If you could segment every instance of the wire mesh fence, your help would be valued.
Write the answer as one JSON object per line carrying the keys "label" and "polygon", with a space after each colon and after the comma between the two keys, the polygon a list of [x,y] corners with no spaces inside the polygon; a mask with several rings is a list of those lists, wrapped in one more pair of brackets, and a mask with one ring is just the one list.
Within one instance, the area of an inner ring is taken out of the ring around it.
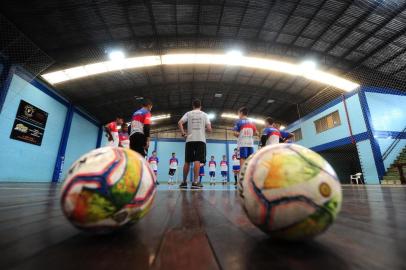
{"label": "wire mesh fence", "polygon": [[[2,77],[0,81],[1,93],[3,98],[7,98],[7,102],[1,107],[1,111],[9,110],[9,106],[14,106],[15,99],[24,91],[30,91],[27,87],[28,83],[41,74],[45,70],[54,63],[53,59],[49,56],[37,46],[11,22],[0,13],[0,29],[1,33],[0,38],[0,63],[3,68],[1,73]],[[15,83],[10,76],[18,70],[21,77],[24,77],[25,83]],[[15,116],[5,113],[2,117],[13,117]],[[6,96],[6,92],[10,89],[12,89],[12,93]],[[13,86],[9,87],[11,83]]]}

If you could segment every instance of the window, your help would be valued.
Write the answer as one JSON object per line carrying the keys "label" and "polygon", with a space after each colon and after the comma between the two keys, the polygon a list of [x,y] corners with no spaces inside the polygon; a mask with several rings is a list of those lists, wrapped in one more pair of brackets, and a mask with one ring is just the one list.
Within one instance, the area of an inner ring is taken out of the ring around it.
{"label": "window", "polygon": [[316,132],[319,133],[320,133],[333,128],[341,125],[341,121],[340,118],[339,113],[340,112],[336,111],[323,117],[315,121],[314,122],[316,128]]}
{"label": "window", "polygon": [[294,136],[293,140],[296,142],[302,140],[302,135],[301,128],[297,129],[291,132],[295,135]]}

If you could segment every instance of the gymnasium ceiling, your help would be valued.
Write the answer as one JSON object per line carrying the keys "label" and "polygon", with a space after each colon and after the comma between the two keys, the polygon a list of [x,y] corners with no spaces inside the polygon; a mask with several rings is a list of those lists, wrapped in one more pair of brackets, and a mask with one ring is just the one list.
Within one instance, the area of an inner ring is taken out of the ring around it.
{"label": "gymnasium ceiling", "polygon": [[[224,53],[233,49],[241,50],[246,55],[270,57],[296,62],[311,59],[316,61],[319,68],[347,78],[361,84],[391,87],[405,90],[406,72],[406,0],[360,0],[356,1],[322,0],[266,0],[134,1],[106,1],[2,0],[0,4],[0,12],[46,54],[53,62],[41,73],[107,60],[109,50],[121,49],[129,56],[135,56],[181,52],[215,52]],[[154,114],[172,113],[172,119],[161,124],[174,122],[189,108],[193,98],[201,98],[206,111],[223,112],[235,111],[243,105],[250,107],[253,115],[271,115],[283,121],[290,122],[322,105],[343,93],[339,90],[302,78],[275,72],[228,66],[201,65],[191,66],[161,66],[112,72],[70,81],[55,85],[56,89],[95,116],[102,122],[110,121],[117,114],[129,116],[138,105],[137,96],[150,97],[155,103]],[[214,93],[222,93],[222,98],[216,98]],[[274,103],[266,103],[271,98]]]}

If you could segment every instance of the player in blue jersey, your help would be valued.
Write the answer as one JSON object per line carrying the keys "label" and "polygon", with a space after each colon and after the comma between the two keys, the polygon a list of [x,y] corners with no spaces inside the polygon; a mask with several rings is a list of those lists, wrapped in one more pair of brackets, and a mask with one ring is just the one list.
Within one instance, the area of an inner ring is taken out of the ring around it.
{"label": "player in blue jersey", "polygon": [[205,163],[200,163],[199,176],[199,181],[201,184],[203,176],[205,176],[205,172],[204,169]]}
{"label": "player in blue jersey", "polygon": [[281,124],[280,122],[276,121],[275,120],[274,127],[277,128],[280,132],[280,137],[279,142],[282,143],[290,143],[294,136],[294,134],[284,130],[280,130]]}
{"label": "player in blue jersey", "polygon": [[142,104],[142,108],[134,112],[132,116],[131,126],[129,131],[130,133],[130,149],[134,150],[140,154],[144,157],[147,157],[150,139],[151,116],[152,102],[145,98]]}
{"label": "player in blue jersey", "polygon": [[262,134],[260,142],[260,147],[263,147],[267,145],[272,145],[281,143],[285,143],[288,140],[293,137],[293,134],[286,131],[280,131],[280,129],[281,123],[279,122],[274,121],[271,117],[267,117],[265,121],[266,122],[266,126],[263,131]]}
{"label": "player in blue jersey", "polygon": [[262,133],[259,146],[263,147],[267,145],[279,144],[279,141],[281,137],[280,131],[274,125],[274,120],[270,117],[269,117],[265,119],[265,125],[266,125]]}
{"label": "player in blue jersey", "polygon": [[248,109],[245,107],[241,107],[238,112],[239,120],[237,120],[233,129],[235,137],[238,137],[237,143],[240,151],[240,164],[241,168],[245,161],[250,155],[254,153],[254,136],[258,136],[258,132],[256,127],[252,120],[248,119]]}

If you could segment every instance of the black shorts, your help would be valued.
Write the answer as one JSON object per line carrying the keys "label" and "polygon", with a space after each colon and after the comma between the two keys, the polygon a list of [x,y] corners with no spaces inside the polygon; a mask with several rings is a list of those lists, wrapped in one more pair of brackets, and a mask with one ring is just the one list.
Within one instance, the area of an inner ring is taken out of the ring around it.
{"label": "black shorts", "polygon": [[199,141],[191,141],[193,142],[188,142],[186,143],[185,152],[185,161],[187,162],[191,162],[200,161],[200,163],[206,163],[206,143]]}
{"label": "black shorts", "polygon": [[176,169],[169,169],[169,174],[170,176],[174,176],[174,175],[176,171]]}
{"label": "black shorts", "polygon": [[134,134],[130,136],[130,149],[131,149],[137,152],[143,156],[144,158],[146,155],[146,148],[145,150],[147,139],[145,135],[141,133],[134,133]]}

